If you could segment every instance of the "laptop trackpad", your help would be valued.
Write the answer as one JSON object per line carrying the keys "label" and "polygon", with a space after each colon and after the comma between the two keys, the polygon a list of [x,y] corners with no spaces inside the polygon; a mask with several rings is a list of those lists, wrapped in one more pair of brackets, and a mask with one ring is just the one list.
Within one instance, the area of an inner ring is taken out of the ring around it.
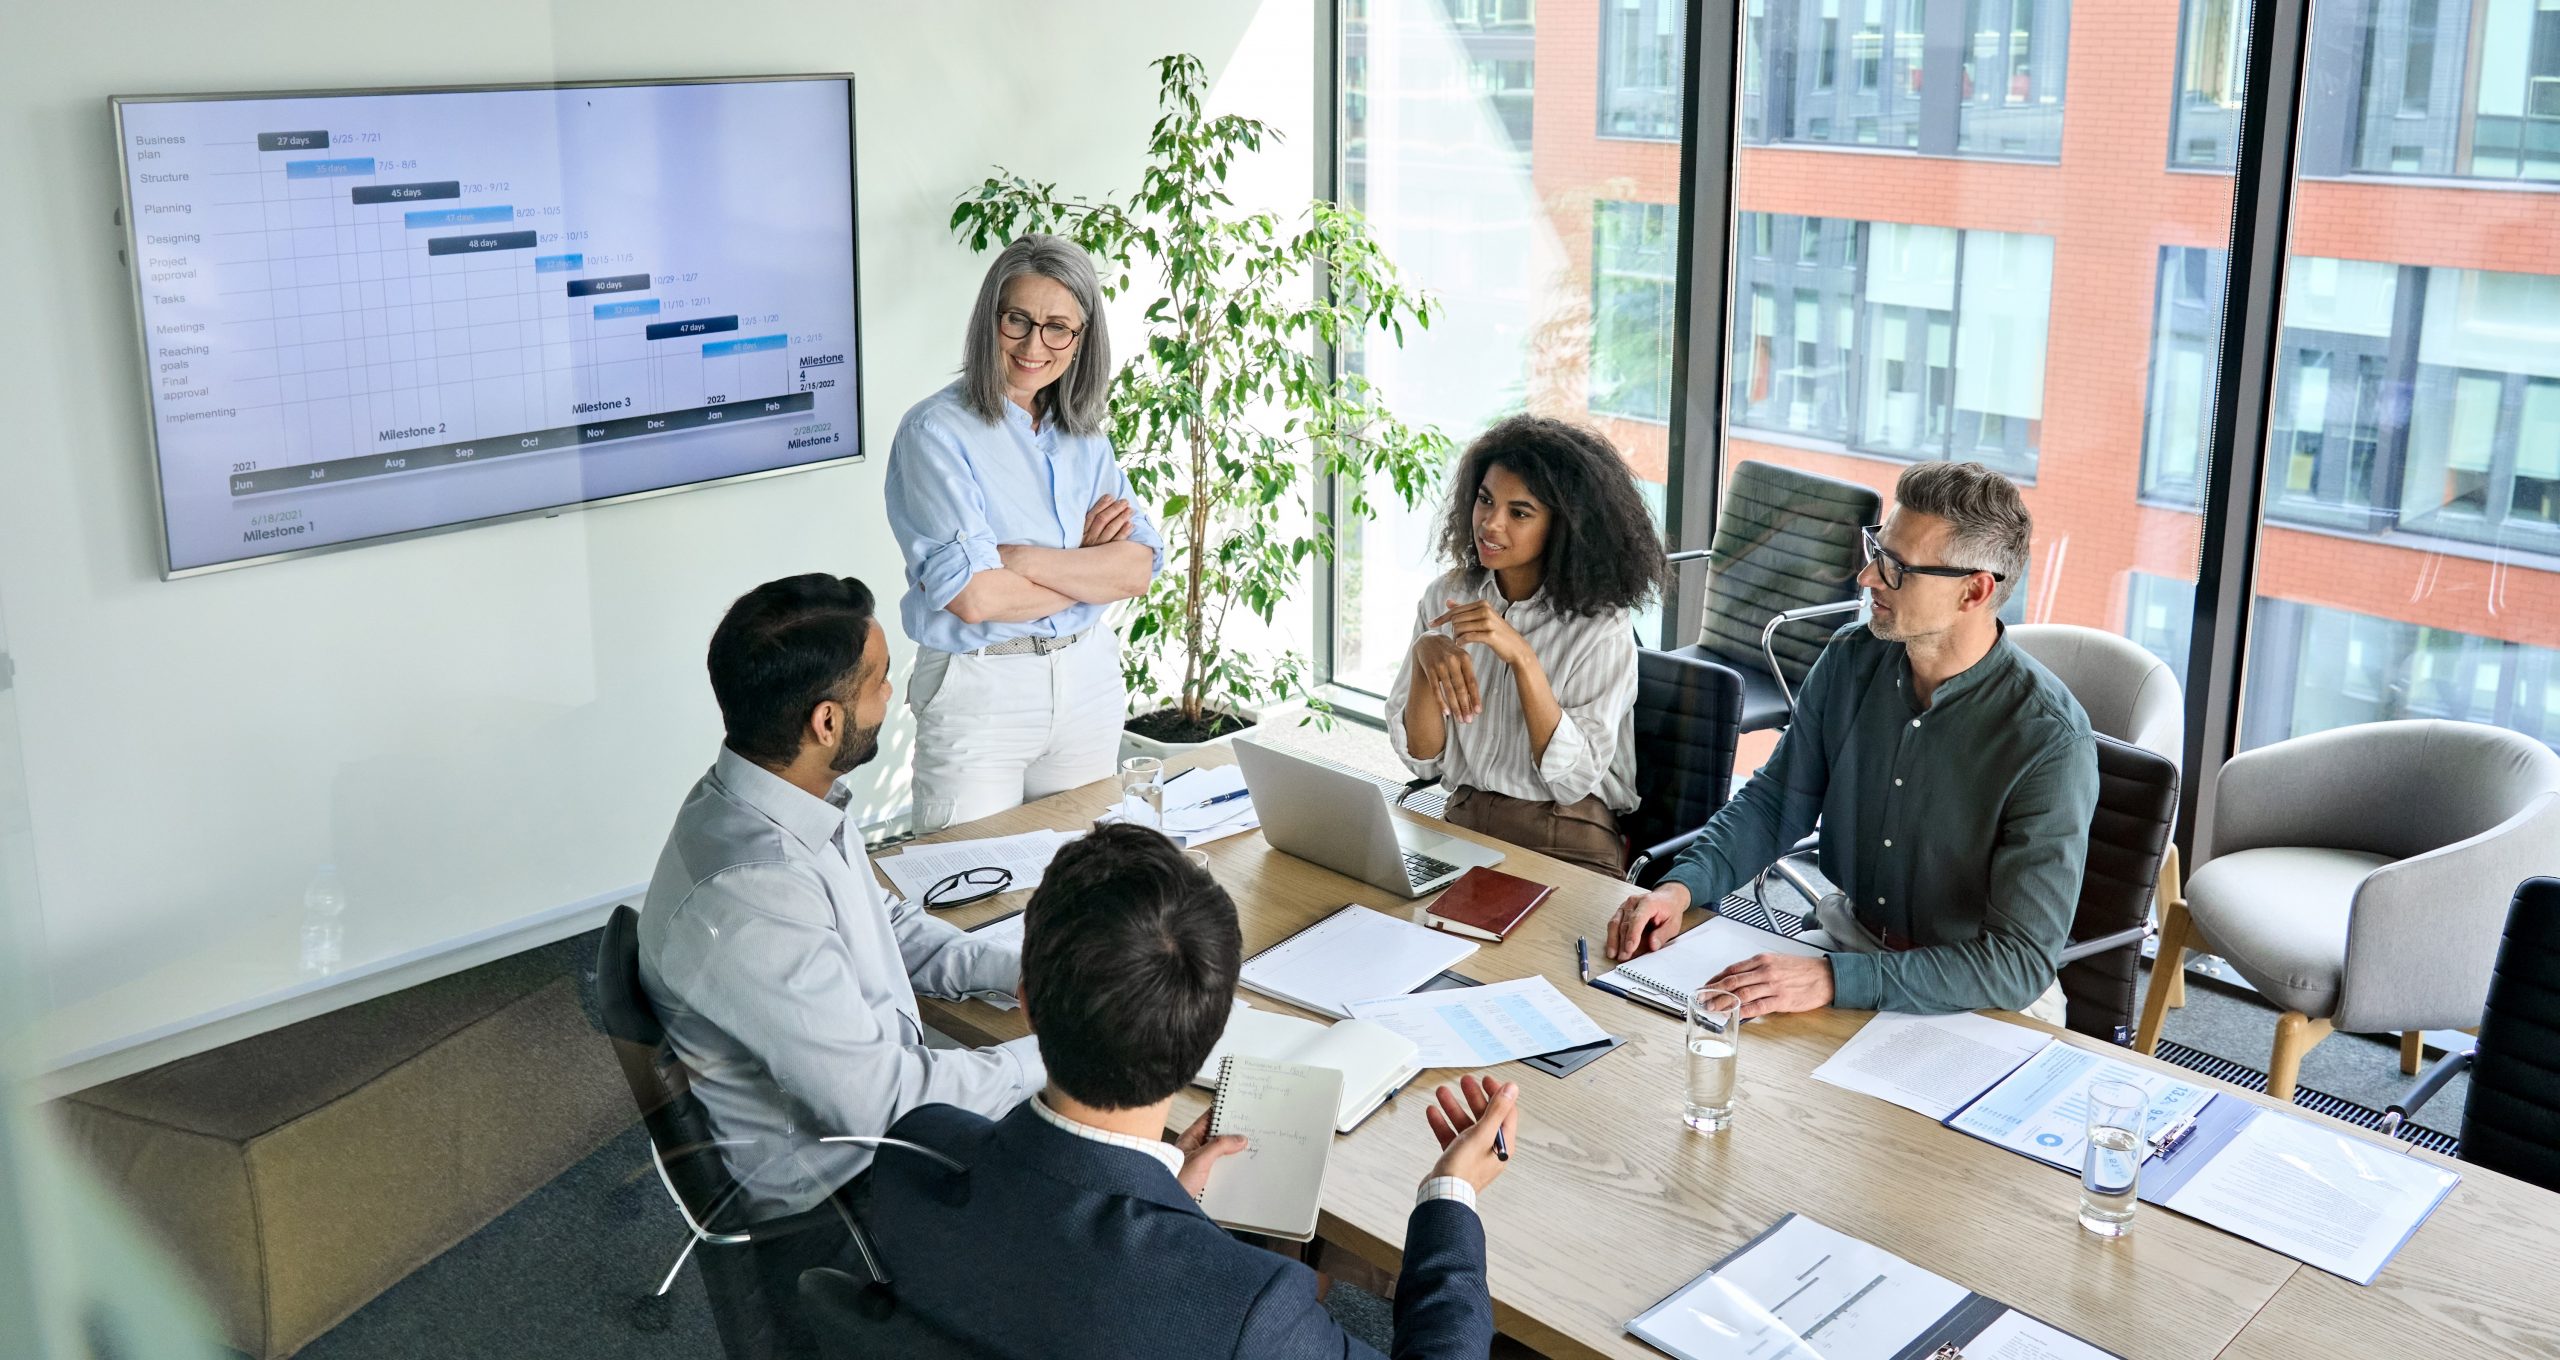
{"label": "laptop trackpad", "polygon": [[1404,851],[1426,855],[1460,867],[1498,864],[1504,856],[1501,852],[1469,841],[1425,829],[1398,819],[1395,832]]}

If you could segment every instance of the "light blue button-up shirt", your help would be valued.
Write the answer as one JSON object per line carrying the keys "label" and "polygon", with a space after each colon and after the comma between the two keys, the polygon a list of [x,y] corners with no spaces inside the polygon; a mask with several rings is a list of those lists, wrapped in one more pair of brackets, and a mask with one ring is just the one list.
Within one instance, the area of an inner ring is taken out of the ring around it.
{"label": "light blue button-up shirt", "polygon": [[[975,573],[1002,568],[998,545],[1019,544],[1060,549],[1080,548],[1086,513],[1102,494],[1135,500],[1107,437],[1064,434],[1052,421],[1035,431],[1027,413],[1007,401],[1000,422],[984,422],[964,405],[957,382],[918,403],[904,417],[891,443],[885,489],[888,519],[904,556],[908,588],[900,604],[906,635],[920,645],[959,654],[1026,636],[1069,637],[1100,622],[1107,607],[1079,603],[1035,621],[967,624],[946,609]],[[1129,538],[1154,550],[1153,572],[1163,569],[1164,541],[1144,507],[1134,507]]]}

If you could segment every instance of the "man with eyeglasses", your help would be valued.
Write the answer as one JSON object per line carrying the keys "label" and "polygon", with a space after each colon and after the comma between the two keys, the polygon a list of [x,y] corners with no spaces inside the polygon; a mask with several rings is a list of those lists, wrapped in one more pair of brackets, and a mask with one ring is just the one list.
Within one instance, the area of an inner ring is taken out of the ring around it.
{"label": "man with eyeglasses", "polygon": [[1607,952],[1620,960],[1658,949],[1678,933],[1691,906],[1712,907],[1819,829],[1819,866],[1837,890],[1816,904],[1816,920],[1835,951],[1822,959],[1763,954],[1727,969],[1708,984],[1735,992],[1746,1016],[1830,1007],[1936,1013],[1983,1008],[2019,1009],[2061,1023],[2057,967],[2075,911],[2098,786],[2094,741],[2084,710],[2057,678],[2007,640],[1997,614],[2026,567],[2032,523],[2014,485],[1978,463],[1921,463],[1902,473],[1885,524],[1865,531],[1859,584],[1868,592],[1869,619],[1836,632],[1806,680],[1792,719],[1773,754],[1650,893],[1625,903],[1610,921]]}
{"label": "man with eyeglasses", "polygon": [[[841,777],[874,757],[891,694],[887,641],[864,583],[814,573],[768,582],[736,600],[713,634],[706,665],[727,734],[713,766],[686,797],[656,868],[638,921],[640,983],[705,1109],[752,1222],[797,1213],[843,1193],[872,1160],[869,1148],[818,1141],[829,1134],[878,1136],[910,1109],[939,1103],[999,1116],[1042,1087],[1046,1074],[1032,1039],[976,1050],[927,1047],[915,994],[1013,993],[1020,978],[1020,948],[974,937],[904,901],[883,905]],[[806,1352],[795,1309],[798,1272],[829,1260],[851,1239],[834,1230],[805,1232],[750,1247],[790,1354]]]}

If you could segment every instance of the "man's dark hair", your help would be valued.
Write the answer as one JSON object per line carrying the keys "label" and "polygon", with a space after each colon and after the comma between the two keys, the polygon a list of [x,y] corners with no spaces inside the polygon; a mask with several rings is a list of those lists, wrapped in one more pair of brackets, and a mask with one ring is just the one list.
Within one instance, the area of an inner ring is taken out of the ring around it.
{"label": "man's dark hair", "polygon": [[1113,822],[1067,844],[1058,851],[1025,909],[1022,976],[1029,1014],[1048,1075],[1065,1095],[1103,1109],[1138,1109],[1170,1096],[1192,1078],[1222,1035],[1232,1009],[1241,958],[1241,933],[1234,904],[1226,892],[1161,833],[1148,828]]}
{"label": "man's dark hair", "polygon": [[1473,500],[1490,467],[1499,464],[1521,479],[1549,513],[1540,591],[1558,612],[1581,616],[1637,607],[1661,590],[1668,576],[1663,542],[1622,457],[1606,438],[1586,427],[1545,417],[1519,415],[1497,422],[1468,448],[1449,479],[1451,498],[1439,537],[1444,558],[1474,574],[1483,571],[1474,556]]}
{"label": "man's dark hair", "polygon": [[723,718],[728,748],[767,767],[787,764],[798,756],[808,716],[822,700],[852,705],[875,607],[871,591],[858,579],[810,573],[765,583],[735,600],[715,630],[707,654],[709,678]]}

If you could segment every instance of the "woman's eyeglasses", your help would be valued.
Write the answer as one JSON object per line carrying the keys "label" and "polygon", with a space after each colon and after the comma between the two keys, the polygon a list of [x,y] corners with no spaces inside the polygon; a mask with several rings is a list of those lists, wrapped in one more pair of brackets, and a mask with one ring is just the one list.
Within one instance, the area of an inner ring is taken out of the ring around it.
{"label": "woman's eyeglasses", "polygon": [[927,908],[940,909],[968,905],[1003,893],[1011,887],[1014,875],[1010,869],[999,867],[980,867],[956,872],[939,880],[923,894],[923,903]]}
{"label": "woman's eyeglasses", "polygon": [[1000,313],[997,323],[1000,333],[1008,339],[1021,340],[1038,330],[1043,346],[1052,351],[1065,350],[1081,335],[1081,329],[1058,321],[1040,322],[1027,313],[1013,308]]}
{"label": "woman's eyeglasses", "polygon": [[1888,589],[1900,591],[1908,574],[1954,578],[1968,577],[1981,570],[1996,582],[2006,581],[2003,573],[1988,570],[1941,565],[1911,565],[1881,544],[1879,536],[1880,526],[1866,526],[1860,531],[1864,564],[1874,567]]}

